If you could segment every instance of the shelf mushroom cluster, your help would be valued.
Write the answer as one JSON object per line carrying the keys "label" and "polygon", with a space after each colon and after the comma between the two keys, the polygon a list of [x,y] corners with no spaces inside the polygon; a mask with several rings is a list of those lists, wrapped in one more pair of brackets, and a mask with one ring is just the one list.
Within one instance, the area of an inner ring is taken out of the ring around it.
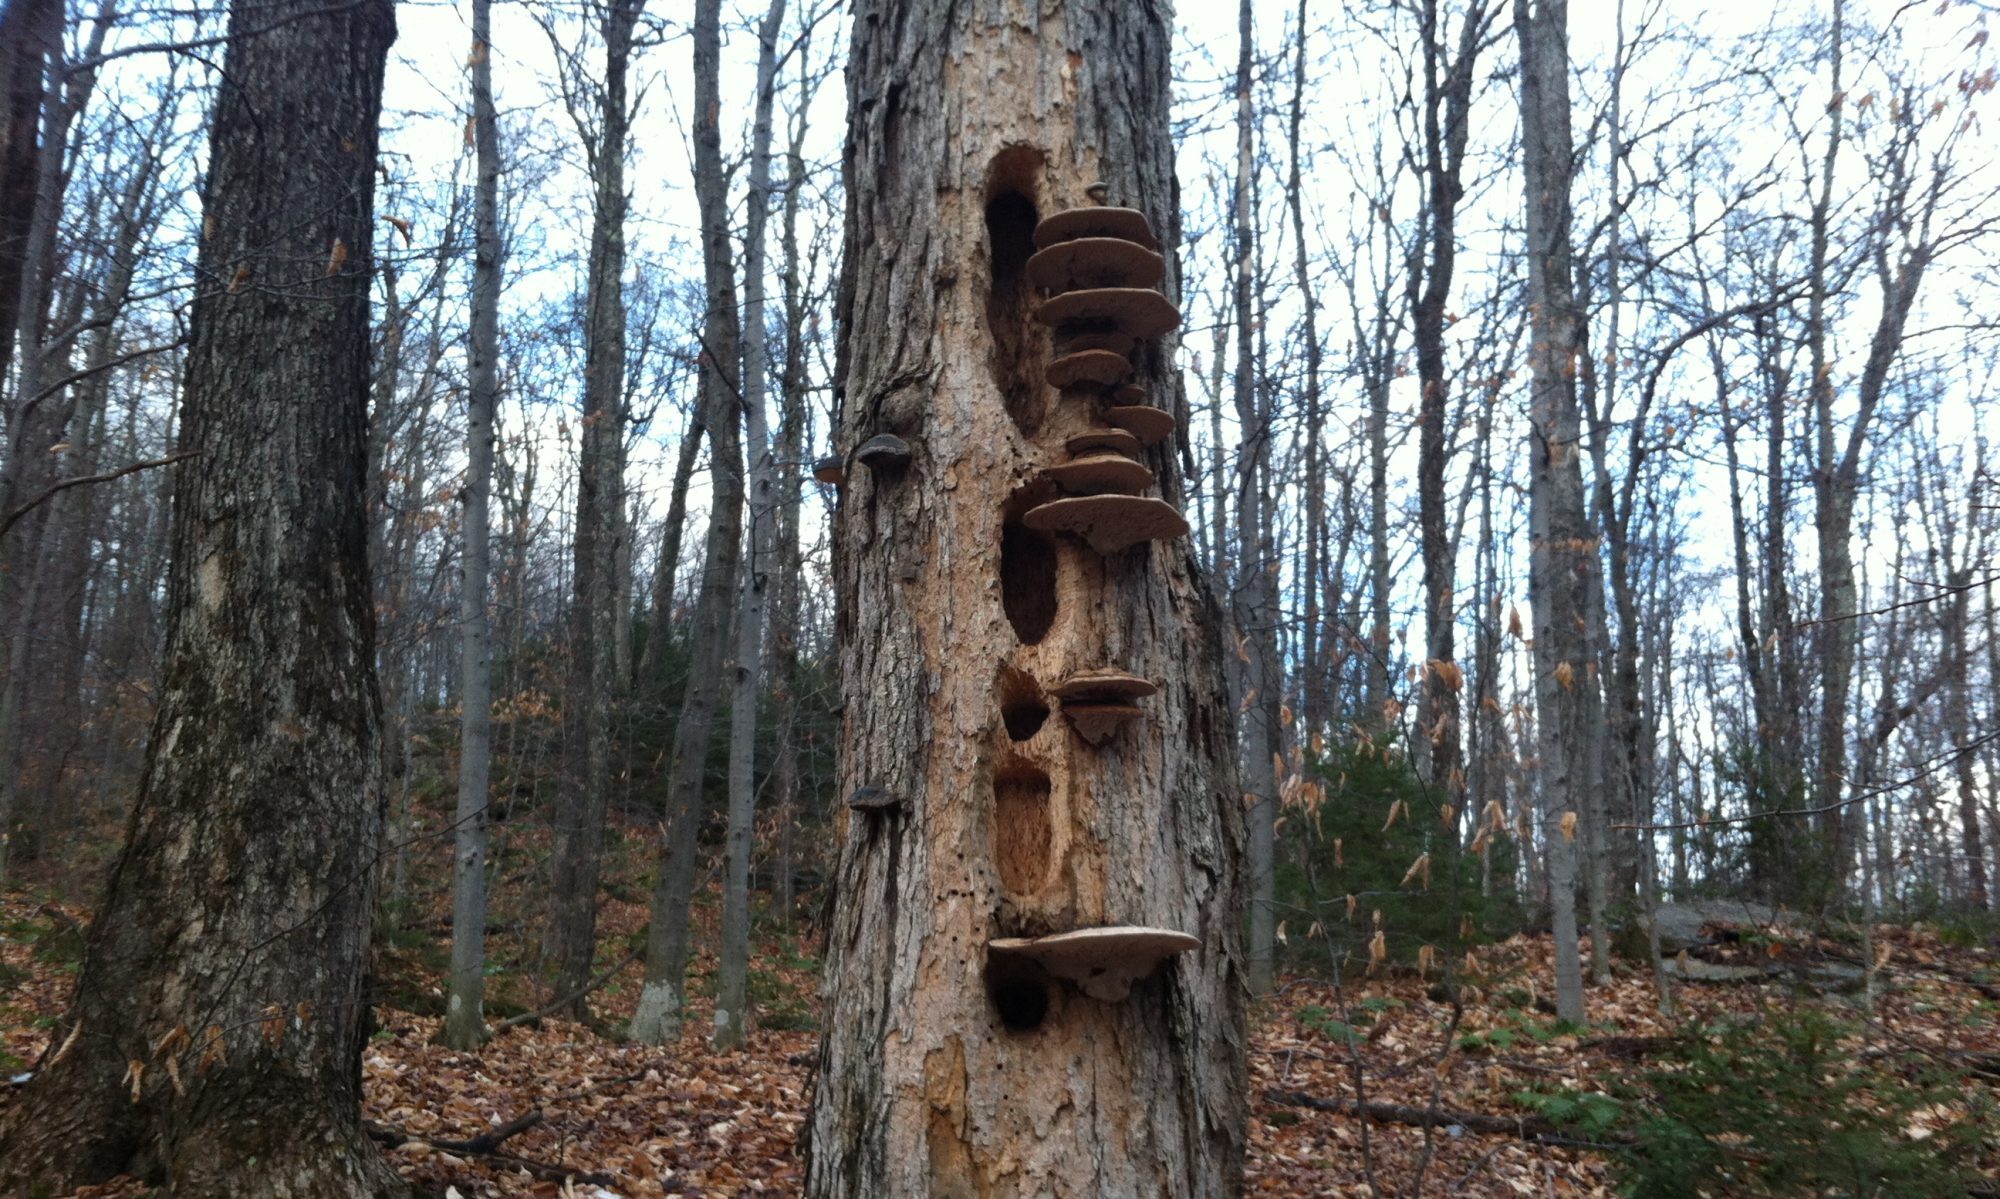
{"label": "shelf mushroom cluster", "polygon": [[[1035,311],[1035,319],[1052,329],[1054,355],[1043,376],[1066,403],[1088,404],[1094,427],[1064,441],[1065,460],[1042,470],[1041,480],[1056,497],[1026,511],[1022,522],[1033,530],[1077,536],[1098,554],[1113,555],[1144,542],[1185,536],[1190,525],[1169,502],[1146,494],[1156,478],[1139,455],[1174,434],[1175,417],[1148,402],[1147,390],[1131,382],[1131,354],[1143,340],[1160,336],[1180,324],[1180,312],[1156,287],[1165,275],[1164,257],[1143,213],[1129,208],[1101,206],[1066,210],[1041,221],[1033,235],[1037,252],[1026,262],[1029,281],[1049,294]],[[988,946],[993,954],[1031,959],[1051,976],[1068,979],[1094,999],[1117,1002],[1167,958],[1200,946],[1199,939],[1182,931],[1136,926],[1080,928],[1039,937],[994,939]],[[1158,692],[1156,683],[1114,667],[1075,670],[1050,690],[1079,738],[1100,748],[1124,725],[1144,715],[1137,702]]]}
{"label": "shelf mushroom cluster", "polygon": [[1044,375],[1065,401],[1089,404],[1100,427],[1066,442],[1067,461],[1048,468],[1042,476],[1060,496],[1026,512],[1024,522],[1031,530],[1078,535],[1098,554],[1114,554],[1145,541],[1185,536],[1190,529],[1182,515],[1163,499],[1144,495],[1154,481],[1153,472],[1137,457],[1143,448],[1168,438],[1176,428],[1173,416],[1149,403],[1145,389],[1128,382],[1133,370],[1128,356],[1142,341],[1169,332],[1181,322],[1178,310],[1157,288],[1166,266],[1144,214],[1122,207],[1084,207],[1053,214],[1034,229],[1035,254],[1026,262],[1029,281],[1050,294],[1035,311],[1035,319],[1052,329],[1055,355]]}

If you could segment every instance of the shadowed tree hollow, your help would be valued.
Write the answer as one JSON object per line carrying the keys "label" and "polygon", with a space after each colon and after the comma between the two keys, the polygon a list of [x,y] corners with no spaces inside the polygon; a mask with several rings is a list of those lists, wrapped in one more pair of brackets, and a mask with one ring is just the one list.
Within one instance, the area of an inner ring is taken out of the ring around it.
{"label": "shadowed tree hollow", "polygon": [[167,638],[151,741],[124,848],[92,928],[73,1003],[0,1141],[0,1193],[59,1193],[124,1172],[170,1185],[173,1195],[340,1199],[400,1195],[406,1190],[364,1135],[359,1117],[365,969],[381,808],[380,716],[364,506],[369,378],[369,290],[378,117],[385,59],[396,28],[388,0],[322,7],[286,3],[287,19],[273,23],[269,3],[236,3],[219,80],[181,416],[181,448],[193,454],[175,469]]}
{"label": "shadowed tree hollow", "polygon": [[1246,1114],[1241,805],[1213,609],[1185,544],[1171,415],[1177,194],[1168,126],[1170,29],[1163,9],[1137,0],[1043,6],[1032,21],[997,7],[925,1],[859,5],[849,68],[847,273],[841,308],[842,449],[849,465],[834,528],[843,719],[840,791],[849,796],[827,950],[825,1032],[811,1122],[807,1193],[816,1196],[1220,1196],[1239,1190]]}

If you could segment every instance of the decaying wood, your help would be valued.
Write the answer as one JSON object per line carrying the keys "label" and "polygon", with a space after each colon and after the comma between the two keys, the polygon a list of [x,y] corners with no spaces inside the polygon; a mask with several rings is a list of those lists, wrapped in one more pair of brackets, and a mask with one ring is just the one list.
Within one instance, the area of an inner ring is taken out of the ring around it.
{"label": "decaying wood", "polygon": [[1358,1102],[1343,1098],[1328,1098],[1273,1088],[1263,1092],[1263,1099],[1268,1103],[1348,1115],[1358,1115],[1375,1122],[1441,1129],[1457,1126],[1474,1133],[1513,1137],[1527,1141],[1570,1144],[1576,1140],[1560,1133],[1557,1127],[1542,1117],[1527,1115],[1515,1117],[1453,1111],[1378,1101]]}
{"label": "decaying wood", "polygon": [[498,1164],[522,1170],[541,1180],[569,1184],[612,1186],[618,1181],[614,1176],[603,1172],[586,1171],[502,1152],[500,1148],[508,1139],[543,1122],[544,1112],[534,1109],[485,1133],[463,1140],[440,1139],[418,1136],[395,1127],[374,1122],[367,1122],[368,1137],[391,1150],[410,1143],[422,1144],[441,1152],[488,1157]]}
{"label": "decaying wood", "polygon": [[[1135,208],[1168,248],[1165,299],[1181,293],[1170,247],[1178,240],[1168,112],[1170,27],[1162,8],[1132,0],[1042,7],[1031,20],[983,5],[867,0],[855,15],[851,61],[846,274],[841,305],[842,447],[893,435],[913,450],[905,466],[850,471],[836,512],[834,552],[842,681],[841,794],[869,786],[904,798],[897,814],[846,813],[827,948],[825,1033],[817,1072],[805,1193],[814,1196],[1227,1196],[1239,1188],[1247,1108],[1245,991],[1241,945],[1243,820],[1213,606],[1182,539],[1150,540],[1104,554],[1069,533],[1036,531],[1026,514],[1056,498],[1041,472],[1112,439],[1152,469],[1162,501],[1181,504],[1175,451],[1098,423],[1094,402],[1047,384],[1055,347],[1027,268],[1039,220],[1087,205],[1099,180],[1111,205]],[[1120,1001],[1097,1000],[1026,961],[988,957],[988,942],[1104,925],[1136,925],[1191,933],[1202,947],[1165,961]],[[1163,684],[1133,718],[1092,747],[1063,716],[1052,689],[1078,671],[1110,668]],[[1173,338],[1132,338],[1133,384],[1171,394]]]}
{"label": "decaying wood", "polygon": [[587,981],[581,986],[529,1012],[521,1013],[498,1022],[490,1029],[493,1035],[520,1025],[534,1023],[559,1011],[571,1010],[582,1000],[602,987],[620,972],[640,959],[643,951],[634,951],[618,962]]}

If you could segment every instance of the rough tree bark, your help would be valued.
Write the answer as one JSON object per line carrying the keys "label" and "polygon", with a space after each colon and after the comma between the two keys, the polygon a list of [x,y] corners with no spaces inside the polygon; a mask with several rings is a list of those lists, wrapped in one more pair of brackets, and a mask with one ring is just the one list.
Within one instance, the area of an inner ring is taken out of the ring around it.
{"label": "rough tree bark", "polygon": [[1580,462],[1580,421],[1575,387],[1581,332],[1572,283],[1571,212],[1572,151],[1566,0],[1515,0],[1515,23],[1522,59],[1520,93],[1531,338],[1529,357],[1533,378],[1530,411],[1530,565],[1537,703],[1548,885],[1556,946],[1559,1015],[1580,1023],[1584,1010],[1575,906],[1576,826],[1593,800],[1589,745],[1602,730],[1596,661],[1588,642],[1588,606],[1598,565],[1597,541],[1588,527]]}
{"label": "rough tree bark", "polygon": [[405,1192],[360,1129],[365,966],[379,810],[379,712],[364,523],[369,301],[377,122],[385,57],[395,29],[389,2],[302,8],[296,19],[268,25],[269,3],[234,5],[230,26],[265,25],[259,37],[231,39],[221,74],[203,208],[214,217],[201,244],[182,417],[182,446],[200,455],[177,466],[167,645],[154,731],[127,841],[92,929],[73,1004],[0,1140],[0,1190],[64,1190],[123,1171],[173,1183],[176,1196],[374,1197]]}
{"label": "rough tree bark", "polygon": [[[828,1012],[810,1123],[808,1196],[1222,1196],[1239,1189],[1246,1113],[1241,804],[1214,606],[1182,539],[1101,555],[1070,539],[1043,541],[1018,521],[1038,473],[1089,420],[1085,406],[1043,386],[1051,339],[1029,319],[1034,300],[1024,268],[1037,219],[1083,204],[1091,183],[1146,212],[1171,248],[1177,204],[1168,121],[1170,27],[1162,9],[1139,0],[1053,5],[1024,21],[1010,5],[868,0],[855,15],[849,82],[847,255],[840,311],[845,445],[892,433],[914,449],[906,468],[852,471],[837,511],[835,557],[843,707],[840,793],[876,787],[901,802],[888,811],[849,811],[839,854],[824,996]],[[1200,948],[1170,960],[1118,1002],[1096,1000],[988,953],[991,938],[1114,923],[1175,927],[1199,937]],[[1110,663],[1163,684],[1138,718],[1097,749],[1082,743],[1047,692],[1072,671]],[[1138,349],[1135,377],[1163,402],[1171,393],[1170,341]],[[1182,499],[1171,444],[1146,452],[1168,502]]]}
{"label": "rough tree bark", "polygon": [[596,136],[589,155],[595,191],[586,295],[586,343],[583,412],[579,425],[579,465],[568,670],[563,727],[564,758],[552,846],[550,899],[541,952],[555,994],[578,993],[571,1013],[588,1015],[588,998],[581,992],[594,971],[597,895],[603,849],[609,775],[609,700],[617,689],[616,632],[618,537],[622,525],[626,346],[626,312],[623,295],[624,223],[628,201],[623,170],[629,120],[627,81],[633,30],[645,0],[610,0],[600,15],[605,61]]}
{"label": "rough tree bark", "polygon": [[467,413],[467,469],[463,492],[463,573],[460,598],[461,644],[461,739],[455,834],[452,956],[443,1043],[459,1049],[472,1049],[486,1037],[483,1015],[486,850],[491,748],[491,637],[487,607],[490,548],[489,521],[495,411],[498,399],[499,309],[502,249],[498,213],[500,154],[492,81],[491,0],[473,0],[471,72],[476,168],[474,264],[470,320]]}

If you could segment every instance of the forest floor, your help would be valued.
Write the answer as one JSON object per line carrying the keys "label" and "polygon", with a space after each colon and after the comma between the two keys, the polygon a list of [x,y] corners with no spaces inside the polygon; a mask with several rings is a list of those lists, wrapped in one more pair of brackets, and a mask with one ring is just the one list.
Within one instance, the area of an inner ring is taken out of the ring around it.
{"label": "forest floor", "polygon": [[[1680,986],[1680,1016],[1662,1017],[1650,973],[1620,961],[1612,982],[1588,990],[1589,1026],[1563,1026],[1544,1010],[1553,974],[1549,938],[1524,936],[1476,948],[1460,968],[1460,1005],[1410,967],[1352,979],[1344,990],[1297,976],[1254,1010],[1247,1193],[1259,1196],[1590,1196],[1614,1194],[1612,1121],[1594,1121],[1689,1023],[1760,1022],[1795,1004],[1835,1009],[1847,1023],[1844,1050],[1859,1057],[1890,1052],[1948,1064],[1967,1091],[1991,1097],[2000,1069],[2000,951],[1948,945],[1931,929],[1881,929],[1883,1000],[1870,1021],[1849,998],[1809,994],[1789,983]],[[404,1174],[433,1196],[778,1196],[798,1193],[804,1165],[798,1147],[814,1065],[816,962],[798,939],[765,928],[753,984],[765,1019],[743,1052],[719,1058],[706,1052],[707,998],[699,997],[681,1044],[657,1048],[621,1043],[578,1024],[551,1019],[510,1029],[477,1053],[454,1052],[432,1043],[440,1021],[409,1009],[435,1006],[440,982],[436,913],[421,915],[430,937],[391,932],[377,968],[399,975],[365,1057],[366,1115],[383,1141],[407,1138],[387,1154]],[[0,894],[0,1084],[22,1075],[43,1051],[72,981],[82,909],[37,893]],[[622,959],[642,933],[643,891],[613,888],[603,917],[606,964]],[[641,967],[632,962],[592,1000],[607,1029],[631,1014]],[[500,1157],[432,1144],[470,1139],[533,1113],[540,1119],[503,1141]],[[1949,1104],[1920,1112],[1903,1134],[1918,1141],[1967,1114]],[[1732,952],[1774,964],[1804,946],[1755,937]],[[88,1188],[78,1199],[129,1199],[145,1192],[133,1184]],[[1353,1114],[1357,1065],[1376,1121]],[[584,1179],[557,1182],[554,1166],[585,1172]],[[1990,1186],[1995,1173],[1990,1141],[1981,1169]],[[696,908],[697,923],[715,921],[712,901]],[[714,962],[698,960],[693,975],[707,978]]]}

